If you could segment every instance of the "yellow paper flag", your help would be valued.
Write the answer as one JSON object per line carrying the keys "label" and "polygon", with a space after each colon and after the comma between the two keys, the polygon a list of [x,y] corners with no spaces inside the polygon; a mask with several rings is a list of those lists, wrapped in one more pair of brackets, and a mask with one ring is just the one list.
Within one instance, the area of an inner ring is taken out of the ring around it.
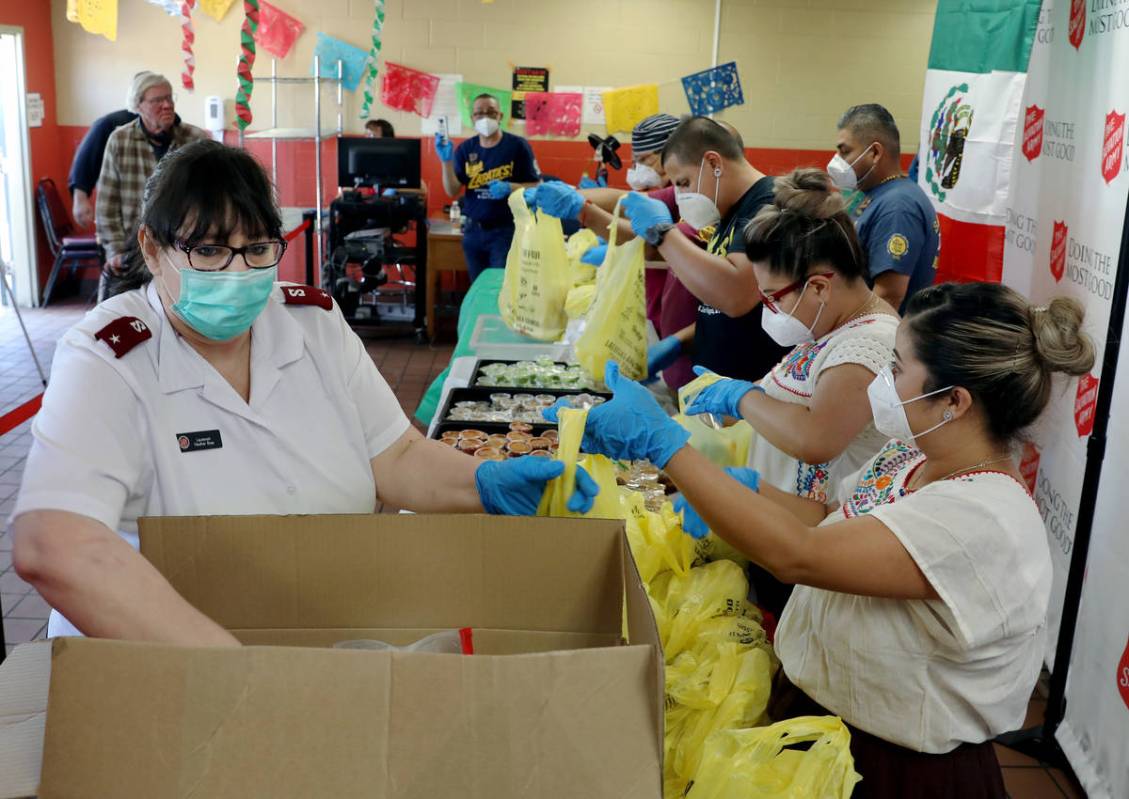
{"label": "yellow paper flag", "polygon": [[637,123],[647,117],[659,112],[658,84],[641,84],[605,91],[603,95],[607,131],[611,133],[629,133]]}
{"label": "yellow paper flag", "polygon": [[205,13],[217,21],[221,21],[233,5],[236,0],[198,0],[198,7]]}
{"label": "yellow paper flag", "polygon": [[116,40],[118,8],[118,0],[67,0],[66,17],[68,21],[79,24],[89,33],[103,36],[112,42]]}

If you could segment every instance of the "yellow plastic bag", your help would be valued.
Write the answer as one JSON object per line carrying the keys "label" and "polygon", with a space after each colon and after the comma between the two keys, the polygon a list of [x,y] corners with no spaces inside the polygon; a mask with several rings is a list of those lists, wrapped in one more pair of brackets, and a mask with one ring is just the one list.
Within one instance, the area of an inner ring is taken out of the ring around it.
{"label": "yellow plastic bag", "polygon": [[[752,796],[761,799],[848,799],[861,778],[854,770],[849,731],[838,717],[809,717],[791,719],[761,728],[721,730],[708,738],[687,799],[745,799]],[[790,748],[806,742],[813,742],[807,751]]]}
{"label": "yellow plastic bag", "polygon": [[665,654],[669,662],[684,651],[703,647],[707,641],[698,638],[702,625],[712,620],[730,618],[751,620],[760,623],[762,615],[747,599],[748,583],[741,567],[728,560],[721,560],[691,569],[685,576],[673,575],[666,586],[665,594],[655,596],[666,606],[668,624],[659,630]]}
{"label": "yellow plastic bag", "polygon": [[599,244],[599,237],[593,230],[582,228],[567,239],[566,249],[570,266],[571,285],[575,287],[595,283],[597,272],[596,266],[580,261],[581,257],[590,249]]}
{"label": "yellow plastic bag", "polygon": [[678,390],[680,414],[674,417],[681,425],[691,432],[690,444],[714,463],[722,467],[743,466],[747,464],[749,452],[754,436],[754,430],[746,421],[740,420],[730,426],[718,428],[708,423],[703,415],[686,416],[686,410],[697,395],[706,387],[724,378],[712,373],[705,373]]}
{"label": "yellow plastic bag", "polygon": [[515,220],[515,232],[507,258],[503,283],[498,300],[501,317],[510,329],[529,337],[545,341],[555,341],[563,334],[567,323],[564,307],[568,291],[571,286],[569,265],[560,220],[542,213],[532,214],[524,199],[524,192],[519,189],[512,192],[508,201]]}
{"label": "yellow plastic bag", "polygon": [[567,293],[565,304],[565,315],[570,320],[579,319],[587,314],[596,296],[596,285],[591,283],[574,287]]}
{"label": "yellow plastic bag", "polygon": [[[562,408],[559,412],[559,448],[556,458],[566,464],[564,473],[547,484],[537,512],[538,516],[622,519],[624,514],[621,506],[614,462],[601,455],[589,455],[579,458],[579,451],[588,410]],[[577,465],[582,466],[599,486],[599,492],[591,509],[586,513],[576,513],[568,509],[568,501],[574,492]]]}
{"label": "yellow plastic bag", "polygon": [[627,538],[640,575],[645,585],[649,585],[660,572],[671,571],[678,575],[687,575],[695,558],[695,541],[683,532],[680,521],[671,504],[667,501],[659,512],[647,510],[643,493],[622,489],[621,499],[625,513]]}
{"label": "yellow plastic bag", "polygon": [[[647,371],[646,311],[645,307],[643,239],[636,237],[623,244],[616,244],[613,236],[609,241],[607,254],[597,277],[595,299],[588,313],[586,326],[575,346],[576,358],[596,387],[602,389],[606,363],[610,360],[618,361],[622,375],[637,380],[645,378]],[[612,229],[618,225],[621,203],[616,204]]]}

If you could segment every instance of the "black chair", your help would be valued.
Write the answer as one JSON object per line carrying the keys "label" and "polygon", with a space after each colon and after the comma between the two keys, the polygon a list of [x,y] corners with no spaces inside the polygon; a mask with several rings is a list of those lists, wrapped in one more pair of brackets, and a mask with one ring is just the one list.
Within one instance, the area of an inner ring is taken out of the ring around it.
{"label": "black chair", "polygon": [[47,306],[53,292],[60,268],[65,264],[69,264],[71,277],[80,268],[87,266],[96,266],[101,275],[104,258],[103,250],[97,242],[95,236],[78,233],[76,226],[63,204],[54,180],[42,177],[38,182],[36,190],[37,205],[46,236],[54,261],[40,306]]}

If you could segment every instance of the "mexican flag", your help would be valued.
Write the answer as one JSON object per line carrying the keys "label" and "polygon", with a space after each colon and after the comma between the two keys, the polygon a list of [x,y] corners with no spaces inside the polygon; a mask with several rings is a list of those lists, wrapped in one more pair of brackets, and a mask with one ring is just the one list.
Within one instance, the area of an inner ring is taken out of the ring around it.
{"label": "mexican flag", "polygon": [[919,182],[937,211],[942,246],[938,257],[936,282],[982,280],[999,282],[1002,275],[1006,216],[1011,171],[1028,65],[1042,0],[938,0],[924,94],[919,155]]}

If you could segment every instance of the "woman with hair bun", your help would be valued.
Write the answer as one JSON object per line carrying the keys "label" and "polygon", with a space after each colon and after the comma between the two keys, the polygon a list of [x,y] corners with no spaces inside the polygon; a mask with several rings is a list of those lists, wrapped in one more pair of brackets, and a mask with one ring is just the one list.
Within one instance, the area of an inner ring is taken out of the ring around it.
{"label": "woman with hair bun", "polygon": [[589,412],[583,449],[621,458],[647,458],[666,471],[714,533],[782,580],[797,584],[776,631],[775,646],[787,679],[781,716],[833,713],[851,726],[851,748],[861,780],[855,798],[1003,799],[1006,795],[992,739],[1021,725],[1042,664],[1052,569],[1042,518],[1012,455],[1015,443],[1047,406],[1057,372],[1076,377],[1090,371],[1095,359],[1093,341],[1081,331],[1084,311],[1076,300],[1061,298],[1035,308],[1013,290],[995,283],[933,285],[913,295],[898,329],[893,362],[874,379],[868,390],[875,426],[892,440],[856,474],[844,480],[830,505],[757,484],[754,472],[737,482],[686,444],[690,434],[664,414],[647,390],[608,368],[614,399]]}
{"label": "woman with hair bun", "polygon": [[[758,383],[726,379],[705,388],[688,408],[688,413],[744,418],[757,432],[748,460],[761,482],[804,498],[826,502],[838,481],[867,462],[887,440],[872,424],[866,388],[892,357],[898,314],[868,287],[866,259],[842,200],[826,173],[816,169],[801,169],[776,180],[774,202],[762,208],[745,229],[745,250],[755,272],[764,309],[761,323],[776,343],[794,348]],[[751,575],[760,607],[779,615],[791,590],[755,566]],[[693,512],[686,514],[689,531],[704,535],[706,527]]]}

